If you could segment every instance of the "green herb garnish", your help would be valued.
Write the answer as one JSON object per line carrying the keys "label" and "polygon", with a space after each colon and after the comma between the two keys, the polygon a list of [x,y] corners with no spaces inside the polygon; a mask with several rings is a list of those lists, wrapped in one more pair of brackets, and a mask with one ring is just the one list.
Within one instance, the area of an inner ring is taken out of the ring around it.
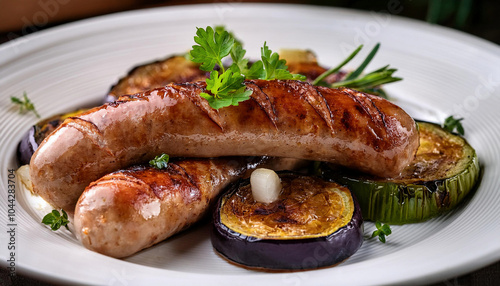
{"label": "green herb garnish", "polygon": [[286,64],[286,60],[280,59],[278,53],[272,52],[267,45],[265,41],[261,51],[261,60],[254,63],[250,69],[249,74],[247,78],[255,79],[274,80],[272,79],[285,80],[304,80],[307,78],[305,76],[298,74],[294,74],[290,73]]}
{"label": "green herb garnish", "polygon": [[169,159],[169,155],[165,154],[163,154],[158,156],[157,156],[153,159],[149,161],[149,164],[154,167],[158,169],[163,169],[167,167],[168,165]]}
{"label": "green herb garnish", "polygon": [[460,121],[464,120],[463,119],[463,118],[456,119],[452,116],[450,116],[445,119],[443,126],[444,129],[450,132],[454,132],[455,128],[457,132],[458,133],[463,136],[464,134],[464,129]]}
{"label": "green herb garnish", "polygon": [[371,238],[378,236],[379,240],[383,243],[387,242],[386,241],[386,238],[384,238],[392,233],[390,226],[387,224],[382,224],[381,222],[377,221],[375,224],[377,230],[375,230],[372,234]]}
{"label": "green herb garnish", "polygon": [[[227,106],[236,105],[240,102],[249,99],[252,92],[246,90],[246,86],[243,83],[245,77],[241,75],[241,71],[234,68],[230,68],[226,70],[222,62],[223,58],[227,57],[235,47],[235,39],[226,31],[219,28],[215,30],[210,26],[205,29],[198,27],[194,39],[197,44],[193,46],[190,55],[193,62],[201,64],[200,69],[206,71],[211,71],[210,76],[206,81],[207,87],[211,94],[203,92],[199,95],[207,100],[212,108],[217,109]],[[220,70],[213,70],[217,64]],[[244,52],[239,51],[238,57],[242,52],[244,57]]]}
{"label": "green herb garnish", "polygon": [[61,226],[65,226],[67,230],[69,230],[68,226],[67,226],[69,222],[67,213],[63,210],[60,211],[62,211],[62,215],[56,210],[54,210],[50,213],[49,213],[43,217],[42,222],[42,223],[46,225],[50,225],[51,229],[54,231],[58,230]]}
{"label": "green herb garnish", "polygon": [[[368,64],[369,64],[376,54],[381,44],[377,43],[376,45],[357,69],[350,73],[342,80],[331,84],[330,87],[349,87],[364,92],[375,94],[386,97],[384,92],[379,89],[380,85],[402,80],[402,78],[394,77],[392,76],[398,69],[389,68],[389,65],[383,67],[364,75],[361,75]],[[317,77],[313,83],[315,85],[326,85],[323,81],[327,76],[337,72],[357,55],[363,46],[361,45],[338,66],[329,70]]]}
{"label": "green herb garnish", "polygon": [[[249,99],[252,91],[247,89],[243,82],[246,79],[262,79],[266,80],[277,79],[283,80],[288,79],[304,80],[306,76],[291,74],[288,70],[285,60],[279,59],[279,55],[271,51],[265,43],[261,50],[261,59],[248,67],[249,60],[245,58],[246,51],[243,48],[241,42],[235,39],[233,35],[228,32],[220,25],[214,29],[209,26],[206,29],[198,28],[194,40],[199,45],[194,45],[189,53],[191,61],[201,64],[200,69],[206,71],[210,71],[210,77],[206,79],[207,89],[210,93],[203,92],[199,95],[207,100],[212,108],[217,109],[232,105],[238,105],[238,103]],[[223,58],[230,56],[233,62],[226,70],[223,64]]]}
{"label": "green herb garnish", "polygon": [[358,54],[361,49],[362,49],[363,45],[361,45],[353,52],[341,63],[337,66],[326,71],[316,78],[312,83],[313,85],[317,85],[321,83],[326,77],[332,74],[339,72],[342,67],[344,66]]}
{"label": "green herb garnish", "polygon": [[22,114],[29,111],[33,111],[35,115],[39,118],[40,118],[40,116],[36,110],[34,105],[28,97],[26,92],[24,92],[23,95],[23,99],[11,96],[11,102],[15,104],[19,105],[20,109],[20,113],[22,113]]}

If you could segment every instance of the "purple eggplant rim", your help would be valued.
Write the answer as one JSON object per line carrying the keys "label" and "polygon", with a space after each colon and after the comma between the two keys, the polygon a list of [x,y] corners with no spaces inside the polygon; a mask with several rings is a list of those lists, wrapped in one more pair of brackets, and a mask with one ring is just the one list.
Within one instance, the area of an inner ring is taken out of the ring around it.
{"label": "purple eggplant rim", "polygon": [[[351,193],[354,203],[354,209],[351,221],[333,233],[324,237],[301,239],[292,239],[282,240],[258,238],[241,234],[230,229],[220,221],[220,209],[223,198],[231,195],[241,187],[249,184],[249,179],[242,179],[230,186],[227,192],[220,197],[213,212],[213,221],[211,225],[211,240],[214,250],[223,257],[233,263],[247,268],[267,270],[271,271],[304,270],[333,266],[342,262],[354,254],[361,246],[363,242],[363,220],[359,204],[355,196]],[[286,174],[298,175],[294,173],[286,173]]]}

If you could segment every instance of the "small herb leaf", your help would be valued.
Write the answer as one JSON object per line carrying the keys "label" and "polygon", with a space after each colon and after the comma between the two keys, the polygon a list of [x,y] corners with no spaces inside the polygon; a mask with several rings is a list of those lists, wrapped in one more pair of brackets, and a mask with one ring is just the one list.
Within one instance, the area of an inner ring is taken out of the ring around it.
{"label": "small herb leaf", "polygon": [[165,154],[163,154],[158,156],[157,156],[153,159],[149,161],[149,164],[154,167],[158,169],[163,169],[167,167],[168,165],[169,159],[169,155]]}
{"label": "small herb leaf", "polygon": [[278,53],[273,53],[266,44],[264,41],[264,45],[261,49],[261,58],[265,75],[259,79],[270,80],[276,79],[281,80],[286,80],[290,79],[295,80],[305,80],[306,78],[305,76],[298,74],[293,74],[289,72],[286,64],[286,60],[280,59]]}
{"label": "small herb leaf", "polygon": [[445,119],[443,126],[444,129],[450,132],[454,132],[455,128],[457,132],[457,133],[463,136],[465,132],[463,127],[460,121],[464,120],[463,119],[463,118],[456,119],[452,116],[450,116]]}
{"label": "small herb leaf", "polygon": [[[306,76],[290,73],[284,59],[280,59],[278,53],[273,53],[265,43],[261,50],[261,60],[254,63],[249,67],[249,60],[245,58],[246,51],[244,50],[240,41],[236,40],[234,36],[225,30],[223,26],[218,26],[214,29],[211,27],[197,29],[195,41],[198,45],[194,45],[189,54],[192,61],[201,64],[200,69],[206,71],[210,71],[210,76],[206,80],[206,85],[207,92],[200,93],[200,96],[206,99],[212,108],[217,109],[232,105],[237,105],[241,102],[249,99],[253,90],[247,90],[244,79],[285,80],[305,80]],[[229,55],[233,62],[227,69],[223,66],[222,59]],[[214,69],[217,64],[220,69]]]}
{"label": "small herb leaf", "polygon": [[58,210],[53,210],[53,211],[44,216],[42,220],[42,224],[49,225],[53,231],[59,230],[58,229],[62,226],[64,226],[69,230],[68,226],[67,226],[69,222],[67,213],[63,210],[61,210],[62,212],[62,217]]}
{"label": "small herb leaf", "polygon": [[197,28],[196,36],[193,38],[198,45],[193,45],[190,53],[193,62],[199,63],[201,64],[200,69],[207,71],[212,71],[217,63],[223,70],[222,59],[227,56],[228,56],[234,44],[234,40],[228,32],[219,29],[216,33],[212,27],[208,26],[206,30],[202,28]]}
{"label": "small herb leaf", "polygon": [[39,118],[40,118],[40,116],[36,110],[34,105],[28,97],[26,92],[24,92],[23,95],[23,99],[22,99],[15,97],[11,97],[11,102],[17,105],[19,105],[19,110],[21,114],[22,114],[26,112],[31,111]]}
{"label": "small herb leaf", "polygon": [[212,108],[217,109],[232,105],[238,105],[238,103],[249,99],[252,92],[251,90],[246,90],[246,86],[243,84],[244,80],[244,77],[238,73],[233,72],[231,68],[220,75],[216,71],[212,71],[209,78],[206,79],[207,84],[207,88],[212,94],[204,93],[199,94],[207,100]]}
{"label": "small herb leaf", "polygon": [[385,243],[386,241],[386,236],[390,235],[393,232],[388,224],[382,224],[381,222],[377,221],[375,224],[376,230],[372,234],[370,238],[377,237],[378,237],[380,242]]}

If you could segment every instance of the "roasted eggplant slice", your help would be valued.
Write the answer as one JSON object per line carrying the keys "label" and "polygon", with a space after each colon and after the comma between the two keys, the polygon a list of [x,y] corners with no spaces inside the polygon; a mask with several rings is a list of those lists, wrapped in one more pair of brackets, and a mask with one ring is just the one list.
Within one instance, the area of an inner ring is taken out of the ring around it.
{"label": "roasted eggplant slice", "polygon": [[166,85],[173,82],[187,82],[200,80],[204,80],[207,76],[206,72],[199,69],[199,65],[190,61],[181,55],[176,55],[163,60],[161,60],[145,64],[135,67],[124,77],[119,80],[118,83],[113,86],[106,97],[105,102],[112,102],[122,95],[130,95]]}
{"label": "roasted eggplant slice", "polygon": [[359,205],[351,194],[349,189],[334,182],[326,181],[316,177],[287,173],[280,174],[282,188],[281,193],[276,201],[267,204],[255,201],[252,195],[249,179],[242,180],[232,186],[219,200],[215,211],[211,239],[214,249],[222,256],[231,262],[247,268],[280,271],[308,269],[335,265],[345,260],[359,249],[363,241],[363,222]]}
{"label": "roasted eggplant slice", "polygon": [[475,186],[479,179],[480,169],[477,154],[464,138],[446,131],[436,124],[424,122],[418,122],[420,137],[420,145],[415,160],[397,177],[383,179],[338,169],[324,163],[321,167],[324,176],[335,180],[342,184],[349,186],[359,201],[363,214],[364,219],[384,222],[392,224],[400,224],[421,222],[443,213],[455,207]]}

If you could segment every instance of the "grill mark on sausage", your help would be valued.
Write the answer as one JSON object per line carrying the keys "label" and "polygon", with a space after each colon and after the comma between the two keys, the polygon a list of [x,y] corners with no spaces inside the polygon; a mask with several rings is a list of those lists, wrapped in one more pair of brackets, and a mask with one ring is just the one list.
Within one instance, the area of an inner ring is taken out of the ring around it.
{"label": "grill mark on sausage", "polygon": [[373,123],[374,119],[372,115],[369,111],[368,109],[363,102],[362,103],[359,99],[349,92],[346,91],[346,89],[339,89],[341,92],[349,96],[349,98],[350,98],[357,103],[359,103],[356,105],[356,109],[361,112],[362,111],[357,108],[359,107],[369,116],[371,121],[372,121]]}
{"label": "grill mark on sausage", "polygon": [[328,103],[328,102],[322,93],[323,92],[320,92],[318,87],[317,86],[313,86],[313,87],[318,95],[322,98],[325,105],[328,111],[328,113],[330,116],[330,124],[329,126],[333,133],[334,130],[333,127],[334,122],[333,115],[333,114],[331,110],[330,106]]}
{"label": "grill mark on sausage", "polygon": [[252,92],[253,90],[251,97],[260,107],[266,114],[276,129],[278,130],[277,123],[278,119],[274,105],[271,101],[268,95],[257,85],[253,82],[252,83],[251,81],[246,83],[247,86],[251,85],[252,87]]}
{"label": "grill mark on sausage", "polygon": [[[324,100],[326,99],[322,96],[320,96],[321,101],[310,91],[315,89],[311,84],[307,83],[298,84],[294,81],[282,81],[288,88],[293,90],[297,92],[301,99],[308,103],[325,123],[329,128],[329,129],[334,135],[333,120],[330,109],[325,107],[327,104]],[[316,92],[317,96],[320,94]],[[291,82],[295,85],[290,84]]]}
{"label": "grill mark on sausage", "polygon": [[369,114],[374,125],[371,129],[377,137],[377,142],[373,141],[374,145],[378,151],[378,145],[384,136],[386,128],[386,123],[380,112],[378,108],[374,103],[370,96],[364,93],[355,90],[351,90],[351,92],[355,93],[359,102],[362,102],[365,109]]}
{"label": "grill mark on sausage", "polygon": [[350,130],[351,128],[350,119],[351,121],[351,113],[346,110],[345,112],[344,110],[342,117],[340,121],[346,130]]}
{"label": "grill mark on sausage", "polygon": [[[206,88],[201,86],[196,82],[192,83],[182,83],[174,85],[169,85],[166,87],[171,87],[184,95],[200,110],[213,122],[224,132],[224,125],[219,115],[218,111],[214,109],[209,105],[208,101],[201,97],[199,93],[193,92],[194,91],[188,87],[199,89],[201,94],[201,92],[206,92]],[[181,87],[178,89],[174,88],[176,87]]]}
{"label": "grill mark on sausage", "polygon": [[374,108],[376,109],[380,116],[382,123],[384,127],[384,128],[388,128],[387,124],[385,120],[385,116],[378,107],[375,103],[371,98],[370,96],[366,97],[368,98]]}
{"label": "grill mark on sausage", "polygon": [[[362,105],[366,111],[370,116],[374,124],[378,127],[382,125],[387,128],[385,121],[383,117],[383,115],[375,104],[370,95],[354,90],[349,90],[352,92],[356,94],[358,102],[362,103]],[[347,89],[343,89],[344,92]],[[376,135],[380,136],[379,134]],[[381,129],[380,127],[379,130]]]}
{"label": "grill mark on sausage", "polygon": [[[171,175],[170,177],[173,183],[178,185],[180,187],[179,192],[186,204],[190,203],[197,200],[201,200],[202,195],[201,194],[201,190],[197,183],[193,179],[186,171],[183,167],[179,165],[174,163],[169,163],[169,170]],[[180,179],[174,178],[176,174]],[[188,183],[186,184],[180,181]]]}
{"label": "grill mark on sausage", "polygon": [[196,186],[199,192],[200,190],[200,186],[198,184],[185,168],[178,164],[173,163],[172,166],[173,168],[174,166],[178,168],[183,172],[183,176],[189,180],[192,185]]}

